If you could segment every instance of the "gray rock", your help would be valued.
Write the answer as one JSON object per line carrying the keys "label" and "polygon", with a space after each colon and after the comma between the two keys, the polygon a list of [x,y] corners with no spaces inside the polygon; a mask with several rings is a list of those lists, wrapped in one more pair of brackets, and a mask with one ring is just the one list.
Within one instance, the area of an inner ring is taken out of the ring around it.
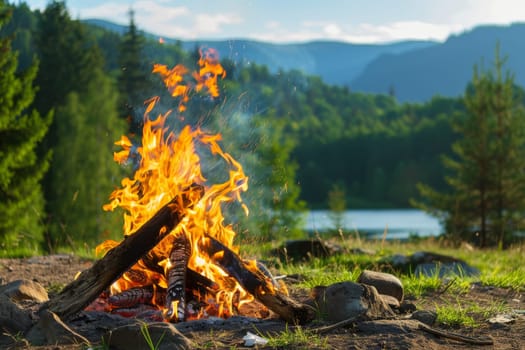
{"label": "gray rock", "polygon": [[360,275],[357,280],[357,282],[374,286],[380,294],[388,295],[394,297],[400,302],[403,300],[404,292],[403,286],[401,281],[395,276],[391,274],[387,273],[368,270],[364,270]]}
{"label": "gray rock", "polygon": [[85,337],[75,332],[67,325],[55,314],[48,310],[41,312],[39,321],[28,331],[25,337],[32,345],[40,346],[43,345],[66,344],[76,344],[83,343],[87,345],[89,342]]}
{"label": "gray rock", "polygon": [[400,305],[400,304],[399,300],[392,296],[383,294],[379,294],[379,295],[384,302],[394,309],[399,309]]}
{"label": "gray rock", "polygon": [[381,260],[381,263],[385,264],[407,273],[413,273],[420,276],[435,276],[437,272],[440,278],[452,275],[458,275],[464,277],[478,277],[481,271],[469,265],[463,260],[453,257],[436,253],[424,251],[419,251],[409,256],[405,256],[397,254]]}
{"label": "gray rock", "polygon": [[435,262],[419,264],[416,267],[414,273],[415,276],[421,276],[432,277],[437,275],[439,278],[443,278],[452,276],[469,277],[476,277],[480,275],[480,271],[464,262],[459,261],[457,262],[443,263],[439,262]]}
{"label": "gray rock", "polygon": [[0,294],[4,294],[15,301],[29,300],[34,301],[40,303],[45,302],[49,300],[48,294],[44,287],[38,283],[30,280],[25,279],[21,279],[7,284],[0,287]]}
{"label": "gray rock", "polygon": [[329,321],[336,322],[355,317],[366,319],[373,319],[392,316],[393,312],[386,302],[380,297],[375,287],[363,284],[351,282],[341,282],[330,285],[324,289],[319,288],[316,290],[315,301],[317,307],[321,318]]}
{"label": "gray rock", "polygon": [[432,326],[435,322],[437,318],[437,316],[436,312],[425,310],[418,310],[414,312],[413,312],[410,318],[421,322],[430,326]]}
{"label": "gray rock", "polygon": [[357,247],[359,248],[351,248],[348,252],[349,254],[360,255],[375,255],[377,251],[369,249],[361,248]]}
{"label": "gray rock", "polygon": [[33,323],[30,311],[24,309],[11,300],[8,296],[0,294],[0,329],[2,329],[15,334],[19,332],[25,332],[31,327]]}
{"label": "gray rock", "polygon": [[193,349],[197,347],[170,323],[160,322],[158,323],[136,323],[119,327],[108,332],[104,337],[104,343],[115,350],[126,350],[130,349],[139,350],[149,350],[151,349],[146,340],[148,336],[154,346],[159,345],[154,349],[163,350],[178,350]]}

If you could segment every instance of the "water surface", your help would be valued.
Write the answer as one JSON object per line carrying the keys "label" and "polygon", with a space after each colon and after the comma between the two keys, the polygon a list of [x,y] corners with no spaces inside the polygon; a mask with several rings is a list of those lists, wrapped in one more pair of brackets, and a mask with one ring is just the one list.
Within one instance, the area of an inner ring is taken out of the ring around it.
{"label": "water surface", "polygon": [[[342,226],[344,232],[346,233],[358,231],[360,234],[377,235],[382,236],[385,230],[387,231],[387,239],[402,239],[407,238],[411,234],[422,236],[432,236],[439,235],[442,231],[441,225],[437,219],[420,210],[414,209],[387,209],[383,210],[349,210],[344,212]],[[334,229],[334,223],[330,216],[330,211],[326,210],[312,210],[307,214],[305,228],[309,232],[321,232]]]}

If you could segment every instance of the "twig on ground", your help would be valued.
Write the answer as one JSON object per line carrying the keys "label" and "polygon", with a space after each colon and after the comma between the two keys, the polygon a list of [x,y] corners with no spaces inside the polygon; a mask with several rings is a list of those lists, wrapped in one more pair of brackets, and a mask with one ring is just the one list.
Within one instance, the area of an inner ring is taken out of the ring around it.
{"label": "twig on ground", "polygon": [[450,339],[470,344],[475,345],[494,345],[494,340],[489,335],[485,339],[466,336],[455,333],[442,330],[431,327],[419,321],[418,325],[418,329],[422,330],[431,334]]}
{"label": "twig on ground", "polygon": [[357,317],[353,317],[346,319],[330,325],[316,328],[310,329],[310,331],[316,334],[322,334],[334,330],[338,328],[344,327],[353,323],[359,318]]}

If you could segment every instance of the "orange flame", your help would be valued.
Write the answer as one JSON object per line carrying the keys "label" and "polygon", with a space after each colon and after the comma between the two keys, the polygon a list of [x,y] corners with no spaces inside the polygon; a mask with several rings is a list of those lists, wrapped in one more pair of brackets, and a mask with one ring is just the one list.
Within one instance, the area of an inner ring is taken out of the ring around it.
{"label": "orange flame", "polygon": [[[121,182],[121,188],[115,190],[110,196],[110,202],[103,206],[104,210],[124,209],[124,235],[130,235],[140,227],[170,200],[189,186],[196,183],[205,186],[205,194],[198,204],[188,210],[182,222],[169,234],[173,237],[182,234],[187,236],[191,245],[191,254],[188,265],[191,269],[215,282],[219,285],[219,290],[215,297],[216,316],[232,316],[234,302],[240,304],[254,299],[236,281],[215,265],[209,262],[207,255],[199,252],[199,241],[210,235],[234,251],[238,250],[233,244],[235,233],[231,224],[226,224],[222,211],[222,203],[238,201],[248,214],[247,209],[242,202],[241,193],[248,189],[248,179],[240,163],[220,148],[221,134],[211,135],[198,128],[194,130],[187,125],[177,134],[169,129],[167,121],[171,110],[153,120],[147,117],[159,100],[158,96],[145,101],[146,111],[141,146],[135,149],[129,138],[125,136],[115,143],[123,149],[113,154],[115,161],[122,164],[132,159],[140,159],[140,164],[132,178],[124,178]],[[205,88],[213,98],[219,95],[217,77],[224,77],[225,73],[215,51],[207,51],[199,61],[200,70],[192,75],[197,83],[193,85],[185,81],[188,71],[182,64],[170,69],[163,65],[154,64],[153,73],[159,73],[172,96],[180,98],[179,112],[183,112],[189,99],[189,94],[193,89],[198,92]],[[155,290],[167,288],[168,282],[165,275],[146,268],[140,259],[130,271],[139,270],[145,277],[140,282],[130,273],[126,273],[111,286],[114,293],[138,286],[153,286]],[[224,182],[210,185],[204,176],[201,167],[201,158],[198,151],[207,150],[221,161],[227,171]],[[166,271],[170,266],[169,257],[172,239],[165,239],[154,248],[156,256],[163,258],[158,264]],[[97,247],[97,252],[107,251],[119,243],[112,241],[105,241]],[[173,305],[176,317],[177,305]],[[165,307],[159,302],[159,308]]]}

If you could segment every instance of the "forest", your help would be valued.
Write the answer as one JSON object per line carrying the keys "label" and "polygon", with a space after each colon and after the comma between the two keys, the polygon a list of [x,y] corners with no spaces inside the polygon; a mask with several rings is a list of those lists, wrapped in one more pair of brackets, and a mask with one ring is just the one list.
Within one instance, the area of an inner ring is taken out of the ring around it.
{"label": "forest", "polygon": [[[200,98],[190,101],[185,121],[206,130],[223,134],[224,146],[245,168],[250,180],[246,203],[251,209],[250,219],[235,217],[240,232],[249,232],[267,239],[301,235],[297,211],[334,207],[334,190],[344,208],[407,208],[415,205],[439,216],[450,232],[462,231],[457,237],[469,240],[470,228],[478,217],[474,214],[459,227],[451,224],[454,201],[446,195],[447,191],[463,188],[457,184],[477,183],[472,172],[461,173],[458,164],[478,160],[473,154],[480,149],[463,143],[469,130],[478,130],[475,126],[465,127],[474,108],[484,111],[483,96],[476,96],[478,90],[504,91],[505,105],[496,101],[486,102],[498,113],[521,111],[524,101],[523,89],[513,83],[511,75],[505,75],[504,64],[496,65],[494,74],[473,68],[473,81],[465,90],[465,96],[450,98],[436,96],[424,103],[399,103],[395,91],[382,95],[354,92],[348,87],[327,84],[321,79],[292,69],[271,74],[268,67],[254,64],[239,65],[223,58],[226,77],[219,82],[222,95],[214,99]],[[128,31],[123,35],[72,19],[64,2],[51,1],[44,11],[33,11],[24,3],[13,5],[0,0],[0,27],[1,102],[0,123],[0,194],[3,219],[0,228],[0,251],[57,251],[64,247],[76,249],[92,247],[103,239],[120,237],[122,213],[107,213],[101,209],[123,177],[133,171],[133,164],[121,167],[113,161],[114,143],[123,134],[129,134],[134,142],[139,141],[146,99],[166,93],[161,81],[151,73],[154,64],[195,66],[201,47],[186,52],[179,43],[167,44],[144,36],[130,12]],[[518,230],[522,221],[516,214],[525,209],[523,200],[505,197],[509,204],[491,205],[502,201],[494,193],[507,193],[497,184],[522,183],[506,173],[487,182],[486,207],[481,245],[504,244],[510,240],[509,229],[503,227],[512,212],[513,230]],[[488,140],[509,140],[496,144],[495,156],[503,167],[502,154],[511,150],[523,155],[523,136],[508,137],[508,130],[520,130],[521,123],[486,136]],[[496,222],[503,233],[491,236],[489,226]],[[517,161],[507,166],[517,173],[525,171]],[[470,196],[480,195],[478,189],[470,189]],[[478,207],[464,210],[478,213]]]}

